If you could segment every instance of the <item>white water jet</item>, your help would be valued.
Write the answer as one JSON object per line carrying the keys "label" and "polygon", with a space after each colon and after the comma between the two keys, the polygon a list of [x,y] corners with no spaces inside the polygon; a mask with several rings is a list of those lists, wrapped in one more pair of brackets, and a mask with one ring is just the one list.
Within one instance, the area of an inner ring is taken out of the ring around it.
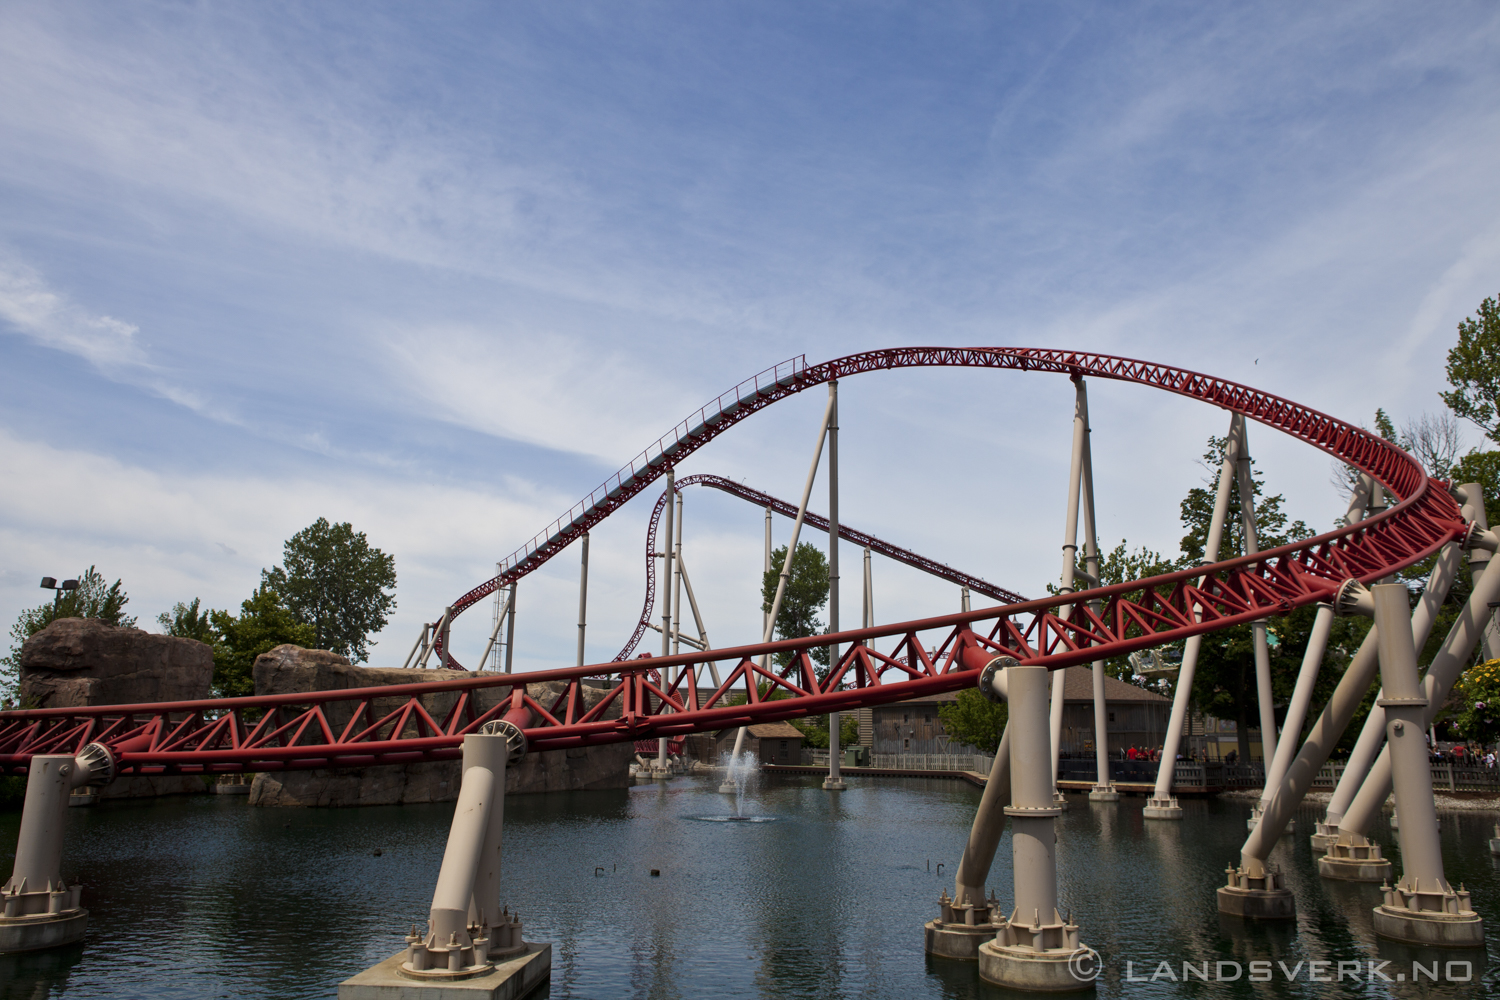
{"label": "white water jet", "polygon": [[725,770],[725,785],[733,785],[735,797],[735,818],[744,818],[743,806],[746,793],[754,784],[759,774],[759,762],[751,751],[743,752],[736,757],[732,752],[726,751],[721,756],[721,763]]}

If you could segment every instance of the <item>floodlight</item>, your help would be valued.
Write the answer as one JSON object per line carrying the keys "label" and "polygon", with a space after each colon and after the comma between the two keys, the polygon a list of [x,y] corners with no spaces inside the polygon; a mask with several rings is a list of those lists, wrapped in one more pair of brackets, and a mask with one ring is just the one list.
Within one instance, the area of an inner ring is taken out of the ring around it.
{"label": "floodlight", "polygon": [[56,579],[52,577],[43,577],[41,580],[40,587],[44,589],[56,589],[57,585]]}

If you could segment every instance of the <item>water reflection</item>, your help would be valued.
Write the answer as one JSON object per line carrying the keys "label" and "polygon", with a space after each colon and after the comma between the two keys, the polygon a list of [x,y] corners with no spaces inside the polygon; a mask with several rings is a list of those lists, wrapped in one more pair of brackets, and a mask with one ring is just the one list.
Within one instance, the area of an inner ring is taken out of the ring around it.
{"label": "water reflection", "polygon": [[[821,790],[821,777],[766,776],[744,799],[745,820],[729,821],[730,802],[710,779],[682,778],[615,791],[514,798],[507,804],[504,885],[534,936],[554,943],[553,979],[539,998],[793,997],[987,1000],[1014,995],[979,984],[975,965],[924,958],[919,929],[950,882],[981,793],[961,782],[918,779],[861,779],[841,794]],[[115,804],[69,814],[66,875],[82,878],[93,915],[83,948],[0,959],[0,997],[331,997],[337,981],[399,950],[406,925],[425,919],[452,806],[293,811],[258,810],[224,796]],[[1305,835],[1288,835],[1273,856],[1299,899],[1296,927],[1220,919],[1213,894],[1244,839],[1248,803],[1186,800],[1183,823],[1144,822],[1139,797],[1088,805],[1077,796],[1059,822],[1060,900],[1107,963],[1099,996],[1457,997],[1474,995],[1473,985],[1364,981],[1316,983],[1307,978],[1311,962],[1388,962],[1385,973],[1410,975],[1412,963],[1471,961],[1476,979],[1496,975],[1495,949],[1462,958],[1376,942],[1369,915],[1379,896],[1373,887],[1319,879]],[[1444,814],[1442,842],[1451,879],[1468,885],[1495,938],[1500,932],[1500,867],[1488,852],[1493,814]],[[8,871],[19,816],[0,813],[0,868]],[[989,886],[1009,896],[1009,834],[1000,845]],[[1183,983],[1183,962],[1218,973],[1220,962],[1238,980]],[[1272,983],[1248,982],[1251,962],[1271,963]]]}

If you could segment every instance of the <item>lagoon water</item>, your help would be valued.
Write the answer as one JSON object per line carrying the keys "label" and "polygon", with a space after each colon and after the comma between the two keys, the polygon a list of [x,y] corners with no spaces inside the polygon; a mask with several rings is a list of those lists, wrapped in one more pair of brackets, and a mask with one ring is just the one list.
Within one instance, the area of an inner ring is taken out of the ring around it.
{"label": "lagoon water", "polygon": [[[553,977],[536,998],[778,998],[994,998],[1019,996],[979,983],[974,965],[925,958],[920,925],[935,915],[938,893],[949,889],[980,792],[964,783],[937,779],[851,779],[849,792],[822,792],[817,777],[764,776],[745,804],[752,822],[725,822],[735,809],[710,778],[686,778],[619,791],[512,797],[506,804],[505,902],[520,909],[528,939],[553,942]],[[91,919],[83,947],[0,959],[0,997],[331,998],[340,980],[400,950],[410,923],[424,921],[445,840],[452,805],[331,810],[255,810],[238,797],[201,796],[70,810],[64,872],[83,881]],[[1287,871],[1300,905],[1297,927],[1249,927],[1218,917],[1213,892],[1244,838],[1248,803],[1193,800],[1182,824],[1144,823],[1140,797],[1105,806],[1074,796],[1060,823],[1061,897],[1106,965],[1097,996],[1208,997],[1465,997],[1485,994],[1500,975],[1500,946],[1483,953],[1444,954],[1376,943],[1369,923],[1377,889],[1318,878],[1305,832],[1288,836],[1273,859]],[[1470,887],[1493,942],[1500,942],[1500,863],[1487,852],[1494,813],[1445,813],[1441,833],[1449,876]],[[1277,962],[1272,983],[1176,981],[1161,973],[1163,961],[1180,977],[1183,963],[1222,962],[1225,977],[1254,960]],[[1392,978],[1433,960],[1471,962],[1471,983],[1370,983],[1366,963],[1388,961],[1381,971]],[[20,813],[0,813],[0,868],[9,872]],[[989,883],[1005,898],[1011,881],[1008,833]],[[1336,980],[1338,961],[1362,963],[1359,979]],[[1327,961],[1328,983],[1310,982],[1306,962]],[[1305,831],[1315,814],[1308,808],[1298,819]]]}

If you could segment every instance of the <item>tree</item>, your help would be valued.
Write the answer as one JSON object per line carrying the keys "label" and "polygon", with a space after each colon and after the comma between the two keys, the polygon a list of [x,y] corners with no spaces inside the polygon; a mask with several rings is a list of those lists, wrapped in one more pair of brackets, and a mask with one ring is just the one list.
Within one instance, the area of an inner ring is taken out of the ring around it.
{"label": "tree", "polygon": [[94,618],[115,626],[134,627],[136,618],[123,615],[123,609],[129,600],[119,579],[109,586],[94,565],[78,578],[79,587],[71,591],[63,591],[53,600],[34,608],[23,610],[11,629],[12,649],[0,662],[0,700],[10,703],[16,696],[18,691],[21,648],[25,641],[56,620],[66,618]]}
{"label": "tree", "polygon": [[332,524],[321,518],[285,542],[284,564],[262,572],[262,587],[278,593],[297,620],[313,627],[313,646],[346,656],[355,663],[368,660],[368,636],[382,630],[396,604],[394,558],[370,546],[363,532],[355,532],[350,523]]}
{"label": "tree", "polygon": [[158,622],[163,628],[166,635],[193,639],[211,645],[217,640],[211,621],[211,611],[204,609],[200,612],[200,599],[194,598],[190,605],[179,602],[168,612],[161,613],[158,617]]}
{"label": "tree", "polygon": [[1483,300],[1479,307],[1477,319],[1469,316],[1458,324],[1459,341],[1447,354],[1446,376],[1453,389],[1439,395],[1456,415],[1479,426],[1489,438],[1500,444],[1500,302],[1492,296]]}
{"label": "tree", "polygon": [[[791,724],[804,734],[804,741],[810,747],[824,749],[830,747],[829,722],[828,715],[797,720],[790,720]],[[853,712],[843,712],[840,717],[840,749],[855,745],[858,741],[858,721]]]}
{"label": "tree", "polygon": [[1500,739],[1500,660],[1490,660],[1470,668],[1460,677],[1456,692],[1461,698],[1461,706],[1452,718],[1452,724],[1463,737],[1486,746]]}
{"label": "tree", "polygon": [[[829,595],[829,570],[826,558],[817,547],[802,541],[796,548],[787,585],[776,621],[776,637],[780,639],[799,638],[824,634],[826,627],[817,616],[827,603]],[[763,611],[770,613],[779,584],[781,568],[786,562],[787,546],[781,546],[772,553],[772,569],[763,574]],[[826,667],[829,662],[829,652],[826,647],[812,650],[812,659]],[[783,666],[791,659],[787,653],[777,655],[776,662]]]}
{"label": "tree", "polygon": [[285,643],[309,648],[315,646],[315,632],[312,626],[299,620],[271,587],[262,585],[242,604],[240,617],[236,618],[225,611],[207,611],[213,631],[214,661],[213,689],[218,697],[240,697],[254,694],[253,664],[258,656]]}
{"label": "tree", "polygon": [[959,691],[955,702],[939,705],[939,716],[947,733],[953,742],[971,746],[987,754],[995,754],[1008,718],[1008,706],[1002,702],[991,702],[976,689],[967,688]]}

